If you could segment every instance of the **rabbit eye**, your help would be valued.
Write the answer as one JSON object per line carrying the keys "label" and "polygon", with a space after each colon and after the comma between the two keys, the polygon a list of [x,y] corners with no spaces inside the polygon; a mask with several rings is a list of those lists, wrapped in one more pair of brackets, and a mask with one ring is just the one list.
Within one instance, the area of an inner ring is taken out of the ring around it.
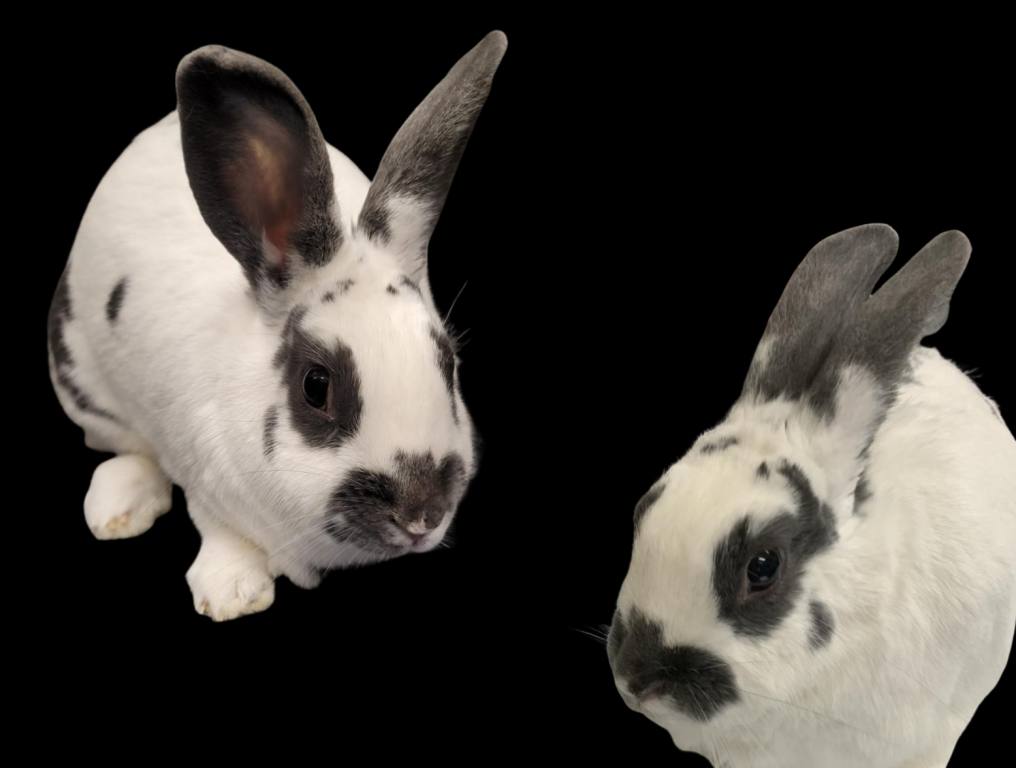
{"label": "rabbit eye", "polygon": [[767,550],[754,555],[747,565],[747,574],[750,592],[759,591],[769,588],[776,580],[780,565],[780,558],[778,552],[771,550]]}
{"label": "rabbit eye", "polygon": [[307,403],[314,408],[321,410],[325,408],[328,400],[329,374],[327,370],[320,366],[313,366],[306,373],[303,382],[303,391]]}

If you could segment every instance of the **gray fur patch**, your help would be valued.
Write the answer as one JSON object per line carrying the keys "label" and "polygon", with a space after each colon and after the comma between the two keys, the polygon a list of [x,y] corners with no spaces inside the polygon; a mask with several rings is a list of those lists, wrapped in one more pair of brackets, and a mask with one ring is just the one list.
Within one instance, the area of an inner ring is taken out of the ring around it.
{"label": "gray fur patch", "polygon": [[347,278],[338,281],[335,286],[334,290],[327,291],[322,298],[322,303],[330,303],[334,301],[337,295],[345,295],[355,283],[355,280],[351,278]]}
{"label": "gray fur patch", "polygon": [[263,449],[265,457],[271,459],[276,445],[276,432],[278,425],[278,406],[272,405],[266,411],[264,419],[263,436]]}
{"label": "gray fur patch", "polygon": [[853,514],[858,515],[862,515],[861,506],[867,502],[873,495],[870,484],[867,477],[863,472],[859,479],[855,490]]}
{"label": "gray fur patch", "polygon": [[357,469],[350,473],[333,494],[329,508],[327,530],[338,541],[349,541],[366,550],[387,553],[394,549],[387,534],[392,526],[405,527],[415,522],[422,522],[428,530],[434,530],[453,509],[467,480],[463,460],[456,454],[448,454],[438,463],[431,454],[415,454],[396,453],[394,473]]}
{"label": "gray fur patch", "polygon": [[115,324],[117,320],[122,307],[128,282],[128,278],[124,277],[116,283],[109,296],[106,306],[106,313],[107,319],[110,324]]}
{"label": "gray fur patch", "polygon": [[436,346],[437,354],[437,362],[446,386],[451,402],[451,406],[454,422],[458,423],[455,383],[456,356],[454,346],[449,338],[431,325],[429,333]]}
{"label": "gray fur patch", "polygon": [[765,480],[770,477],[770,471],[768,466],[766,462],[762,462],[758,467],[756,471],[756,476],[758,479]]}
{"label": "gray fur patch", "polygon": [[812,650],[819,650],[828,644],[833,634],[835,623],[831,612],[827,605],[817,600],[812,600],[809,604],[809,611],[811,619],[811,628],[809,634],[809,644]]}
{"label": "gray fur patch", "polygon": [[277,369],[283,366],[290,355],[294,338],[296,329],[299,325],[307,312],[307,307],[299,305],[293,308],[290,312],[281,334],[282,338],[281,343],[273,358],[273,364]]}
{"label": "gray fur patch", "polygon": [[639,530],[640,524],[645,515],[659,499],[662,493],[665,488],[665,484],[661,481],[653,485],[640,499],[637,503],[634,512],[633,518],[635,535],[637,535]]}
{"label": "gray fur patch", "polygon": [[48,322],[49,347],[57,368],[70,368],[73,364],[72,356],[64,338],[64,324],[72,319],[71,304],[67,278],[69,273],[69,264],[60,276],[49,311]]}
{"label": "gray fur patch", "polygon": [[[770,635],[792,611],[801,593],[800,579],[809,561],[817,554],[828,548],[838,537],[832,510],[815,496],[810,483],[800,467],[783,461],[777,471],[788,483],[795,497],[796,511],[780,513],[756,529],[747,516],[741,519],[727,536],[714,549],[712,583],[719,605],[720,618],[729,624],[738,634],[757,637]],[[752,556],[767,549],[781,553],[781,574],[777,581],[766,590],[753,593],[748,589],[746,566]]]}
{"label": "gray fur patch", "polygon": [[[291,424],[307,445],[314,448],[338,448],[359,431],[363,407],[360,391],[360,380],[353,354],[349,347],[337,340],[328,348],[304,333],[299,324],[300,313],[291,329],[291,336],[276,355],[283,360],[284,382],[288,392],[289,413]],[[328,402],[323,412],[307,403],[303,389],[304,378],[312,366],[321,366],[329,372]]]}
{"label": "gray fur patch", "polygon": [[702,445],[701,449],[701,453],[706,454],[710,454],[722,451],[739,443],[738,438],[731,436],[727,436],[713,442],[708,442]]}
{"label": "gray fur patch", "polygon": [[69,263],[60,276],[48,314],[48,334],[49,348],[53,361],[53,371],[56,385],[63,389],[81,412],[119,423],[119,419],[111,412],[96,405],[91,397],[79,387],[73,375],[74,361],[65,339],[65,326],[73,320],[72,304],[68,285]]}
{"label": "gray fur patch", "polygon": [[421,290],[417,282],[416,282],[406,275],[401,275],[399,282],[400,285],[419,295],[422,295]]}
{"label": "gray fur patch", "polygon": [[616,677],[622,679],[635,697],[641,699],[653,696],[664,697],[682,713],[700,722],[707,722],[724,708],[740,699],[732,667],[717,656],[704,649],[689,645],[667,646],[663,640],[663,629],[660,623],[645,616],[637,608],[633,608],[626,622],[620,614],[616,612],[608,637],[608,659]]}

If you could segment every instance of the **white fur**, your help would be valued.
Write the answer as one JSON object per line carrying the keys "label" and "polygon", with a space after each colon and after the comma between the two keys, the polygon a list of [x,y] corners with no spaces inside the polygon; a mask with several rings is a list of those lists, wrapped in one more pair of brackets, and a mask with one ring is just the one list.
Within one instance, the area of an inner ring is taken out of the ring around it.
{"label": "white fur", "polygon": [[[718,766],[764,768],[779,766],[945,767],[957,740],[983,698],[998,682],[1012,646],[1016,609],[1016,443],[993,405],[963,373],[934,350],[920,347],[912,354],[912,377],[905,382],[871,446],[867,475],[873,494],[858,516],[853,514],[853,485],[844,493],[845,476],[858,473],[854,437],[865,429],[866,409],[858,408],[860,423],[825,423],[785,401],[736,407],[711,436],[737,434],[739,445],[706,456],[693,449],[667,472],[664,493],[642,521],[631,566],[617,604],[623,614],[634,606],[663,625],[667,644],[693,643],[714,653],[731,665],[742,698],[702,725],[652,697],[639,706],[618,681],[626,701],[668,730],[679,748],[704,754]],[[820,499],[833,500],[840,540],[808,562],[797,607],[769,638],[741,638],[720,620],[710,580],[713,548],[746,513],[760,520],[794,503],[789,489],[776,477],[766,484],[753,480],[759,462],[785,458],[802,466]],[[836,626],[829,645],[810,650],[808,602],[814,596],[830,607]],[[861,371],[842,377],[838,407],[863,404],[872,388]]]}
{"label": "white fur", "polygon": [[[354,565],[378,559],[349,544],[340,544],[323,531],[327,500],[351,466],[386,469],[397,451],[457,452],[473,470],[471,426],[463,402],[457,400],[458,424],[453,420],[447,389],[437,366],[429,327],[443,327],[425,281],[421,281],[422,301],[386,296],[385,287],[406,272],[396,255],[357,235],[354,225],[370,181],[340,151],[328,148],[345,239],[340,250],[326,266],[300,274],[286,292],[287,301],[309,306],[303,326],[326,343],[338,337],[353,350],[361,380],[362,420],[357,436],[339,449],[307,448],[281,411],[271,462],[263,452],[264,415],[269,406],[286,400],[273,360],[284,319],[258,307],[238,264],[206,227],[193,197],[184,168],[178,116],[175,111],[137,137],[104,176],[87,209],[70,255],[68,281],[73,319],[63,325],[64,338],[74,360],[74,379],[96,405],[117,415],[119,425],[80,410],[60,385],[55,385],[64,409],[85,431],[87,445],[124,454],[99,468],[89,493],[88,520],[97,536],[133,535],[146,529],[169,505],[162,493],[170,480],[184,488],[191,514],[203,538],[200,554],[187,575],[198,610],[220,620],[263,609],[273,601],[272,577],[283,574],[305,588],[318,583],[317,569]],[[126,298],[116,324],[107,322],[105,306],[111,287],[127,276]],[[137,468],[146,462],[151,469],[149,498],[136,499]],[[321,295],[347,277],[356,284],[332,304],[322,304]],[[452,520],[449,513],[439,528],[411,551],[422,551],[438,545]]]}

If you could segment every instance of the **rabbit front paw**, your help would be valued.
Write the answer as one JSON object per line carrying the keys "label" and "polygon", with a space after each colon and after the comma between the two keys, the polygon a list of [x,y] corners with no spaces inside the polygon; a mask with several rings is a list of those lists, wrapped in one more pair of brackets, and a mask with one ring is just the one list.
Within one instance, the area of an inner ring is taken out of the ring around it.
{"label": "rabbit front paw", "polygon": [[196,611],[218,622],[225,621],[265,610],[274,602],[274,578],[269,574],[266,555],[259,549],[240,538],[222,534],[204,537],[199,554],[185,576],[191,590]]}
{"label": "rabbit front paw", "polygon": [[95,469],[84,502],[85,519],[91,532],[97,539],[119,539],[137,536],[149,529],[157,518],[168,511],[171,505],[171,482],[150,458],[136,454],[122,454],[104,462]]}

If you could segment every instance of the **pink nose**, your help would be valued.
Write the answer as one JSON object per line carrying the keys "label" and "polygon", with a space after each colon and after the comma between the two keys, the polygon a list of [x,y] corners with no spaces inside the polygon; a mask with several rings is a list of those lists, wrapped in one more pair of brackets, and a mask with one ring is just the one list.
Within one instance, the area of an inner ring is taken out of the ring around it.
{"label": "pink nose", "polygon": [[404,517],[396,513],[393,513],[393,521],[411,540],[415,544],[420,542],[440,524],[443,515],[427,514],[420,514],[408,520]]}

